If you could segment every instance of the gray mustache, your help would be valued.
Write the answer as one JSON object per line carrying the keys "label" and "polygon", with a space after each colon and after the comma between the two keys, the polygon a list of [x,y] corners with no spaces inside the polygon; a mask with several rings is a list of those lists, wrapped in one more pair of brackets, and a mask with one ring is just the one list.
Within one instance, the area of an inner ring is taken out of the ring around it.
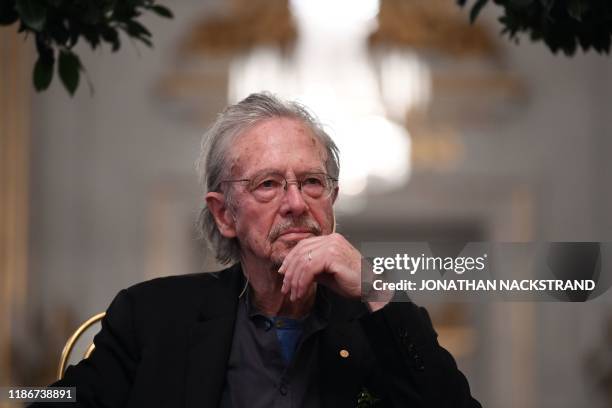
{"label": "gray mustache", "polygon": [[305,229],[309,232],[315,235],[321,235],[321,228],[317,222],[309,218],[301,218],[296,220],[291,220],[275,225],[272,229],[269,234],[269,240],[272,241],[276,240],[277,238],[288,230],[294,228],[298,228]]}

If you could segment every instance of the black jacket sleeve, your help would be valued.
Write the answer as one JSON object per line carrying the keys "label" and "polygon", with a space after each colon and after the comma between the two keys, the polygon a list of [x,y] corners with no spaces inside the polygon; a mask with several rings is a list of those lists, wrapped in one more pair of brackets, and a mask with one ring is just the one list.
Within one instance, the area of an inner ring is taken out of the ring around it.
{"label": "black jacket sleeve", "polygon": [[361,324],[368,339],[380,368],[379,375],[373,377],[368,387],[381,393],[386,404],[396,407],[428,407],[477,408],[482,407],[471,395],[468,383],[464,375],[459,371],[455,361],[448,351],[440,346],[427,311],[411,302],[392,302],[379,310],[361,317]]}
{"label": "black jacket sleeve", "polygon": [[120,407],[126,404],[139,360],[139,350],[136,332],[134,325],[132,301],[127,290],[122,290],[115,298],[109,307],[103,320],[101,330],[94,338],[95,349],[88,359],[84,359],[75,366],[69,366],[62,380],[53,383],[50,387],[76,387],[76,395],[77,403],[36,403],[30,406],[38,408],[63,407]]}

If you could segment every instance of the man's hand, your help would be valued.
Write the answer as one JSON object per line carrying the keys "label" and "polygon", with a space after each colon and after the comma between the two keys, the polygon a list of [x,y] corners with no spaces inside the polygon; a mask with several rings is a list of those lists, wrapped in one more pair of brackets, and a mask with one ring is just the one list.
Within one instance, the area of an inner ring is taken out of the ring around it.
{"label": "man's hand", "polygon": [[[302,240],[289,252],[279,270],[284,276],[283,285],[281,290],[283,294],[291,293],[290,298],[292,302],[302,297],[309,292],[310,286],[315,282],[321,283],[342,296],[348,298],[361,298],[361,277],[362,257],[359,251],[355,248],[341,235],[337,233]],[[370,311],[375,311],[383,307],[388,302],[369,302]]]}
{"label": "man's hand", "polygon": [[290,300],[294,301],[308,293],[310,287],[314,282],[318,282],[326,286],[340,295],[347,298],[359,298],[361,294],[361,254],[341,235],[337,233],[305,239],[299,242],[289,253],[278,271],[284,275],[283,285],[281,290],[283,294],[291,293]]}

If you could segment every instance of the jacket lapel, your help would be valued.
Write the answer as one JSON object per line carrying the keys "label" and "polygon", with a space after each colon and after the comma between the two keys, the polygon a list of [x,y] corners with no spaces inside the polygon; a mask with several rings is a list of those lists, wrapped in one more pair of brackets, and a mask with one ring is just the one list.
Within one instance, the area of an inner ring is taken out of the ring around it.
{"label": "jacket lapel", "polygon": [[358,324],[355,320],[369,312],[364,304],[359,301],[352,301],[341,298],[332,292],[325,289],[331,304],[331,313],[328,326],[320,338],[319,357],[319,366],[321,371],[319,381],[320,402],[323,407],[355,406],[360,387],[370,366],[370,362],[365,358],[364,349],[367,347],[357,328]]}
{"label": "jacket lapel", "polygon": [[189,327],[185,381],[185,404],[186,408],[216,407],[219,403],[225,380],[226,367],[231,348],[238,298],[244,279],[240,267],[237,265],[219,273],[202,294],[202,301],[196,321]]}
{"label": "jacket lapel", "polygon": [[[219,273],[211,285],[207,285],[202,294],[202,300],[196,321],[189,327],[185,381],[185,408],[217,407],[222,394],[232,342],[238,297],[246,283],[239,264]],[[362,347],[354,347],[357,340],[353,339],[352,322],[367,312],[363,304],[355,302],[340,301],[337,295],[329,292],[332,310],[329,321],[330,327],[324,331],[323,340],[319,352],[320,362],[325,380],[321,386],[321,399],[324,406],[338,406],[337,401],[345,402],[356,398],[358,390],[346,385],[353,383],[359,375],[354,369],[362,357],[357,351]],[[342,349],[352,353],[349,358],[342,357],[339,353]],[[347,375],[354,380],[347,379],[338,385],[338,378]],[[329,388],[329,382],[333,377],[338,387]]]}

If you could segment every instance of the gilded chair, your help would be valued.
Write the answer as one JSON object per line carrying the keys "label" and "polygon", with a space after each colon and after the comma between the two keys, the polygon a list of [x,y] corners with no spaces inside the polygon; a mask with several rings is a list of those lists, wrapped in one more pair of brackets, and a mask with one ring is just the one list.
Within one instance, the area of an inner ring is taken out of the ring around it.
{"label": "gilded chair", "polygon": [[[67,365],[67,363],[76,343],[86,330],[93,325],[102,320],[106,313],[102,312],[93,316],[79,326],[75,332],[70,336],[65,345],[61,354],[60,362],[57,373],[57,378],[58,380],[62,378]],[[87,348],[83,356],[84,359],[89,357],[95,347],[95,346],[92,342]]]}

